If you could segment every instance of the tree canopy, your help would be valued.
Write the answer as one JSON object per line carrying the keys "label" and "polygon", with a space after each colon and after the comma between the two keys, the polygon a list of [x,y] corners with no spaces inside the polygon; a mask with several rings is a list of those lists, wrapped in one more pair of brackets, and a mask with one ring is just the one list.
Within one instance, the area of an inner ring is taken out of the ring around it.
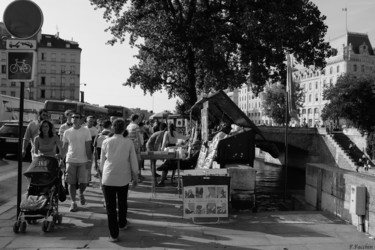
{"label": "tree canopy", "polygon": [[[285,120],[286,108],[286,95],[285,86],[280,84],[272,84],[265,87],[264,91],[261,96],[262,100],[262,104],[263,114],[273,119],[274,122],[278,124],[285,124],[286,118]],[[293,89],[292,96],[293,102],[295,106],[297,114],[299,110],[303,105],[302,101],[303,101],[304,92],[303,91],[298,83],[294,83],[294,87]],[[290,115],[287,120],[290,121]]]}
{"label": "tree canopy", "polygon": [[322,110],[322,117],[324,121],[330,119],[335,121],[341,118],[346,119],[352,122],[356,128],[363,132],[370,132],[374,129],[375,123],[375,96],[372,89],[375,79],[372,77],[358,77],[350,74],[339,77],[335,85],[329,86],[323,91],[323,98],[329,101]]}
{"label": "tree canopy", "polygon": [[98,0],[89,0],[96,8],[104,8],[104,18],[109,24],[108,31],[114,36],[109,45],[129,39],[129,45],[139,47],[138,63],[130,69],[131,75],[124,84],[131,87],[140,86],[146,94],[165,89],[170,97],[179,96],[187,109],[196,102],[199,94],[222,89],[233,89],[239,87],[244,83],[250,84],[255,95],[261,92],[266,82],[285,82],[286,73],[285,55],[288,51],[298,62],[307,66],[313,65],[317,68],[325,68],[325,59],[331,53],[329,44],[323,40],[328,28],[323,21],[327,18],[322,15],[316,5],[308,0],[204,0]]}

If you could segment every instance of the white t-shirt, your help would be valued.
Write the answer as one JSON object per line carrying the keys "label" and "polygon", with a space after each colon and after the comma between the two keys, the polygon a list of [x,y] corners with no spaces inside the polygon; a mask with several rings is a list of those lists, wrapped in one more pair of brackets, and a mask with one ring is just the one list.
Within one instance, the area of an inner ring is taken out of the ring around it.
{"label": "white t-shirt", "polygon": [[92,140],[91,135],[89,129],[81,126],[79,129],[71,128],[65,131],[63,137],[63,141],[64,143],[68,142],[69,143],[68,150],[66,157],[66,162],[75,163],[84,163],[88,161],[87,155],[86,152],[86,141],[92,142],[90,141]]}

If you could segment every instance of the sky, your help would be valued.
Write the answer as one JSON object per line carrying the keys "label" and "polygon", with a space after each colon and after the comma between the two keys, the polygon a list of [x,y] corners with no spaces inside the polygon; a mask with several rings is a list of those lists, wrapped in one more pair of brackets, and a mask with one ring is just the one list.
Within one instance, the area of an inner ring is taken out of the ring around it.
{"label": "sky", "polygon": [[[104,30],[109,26],[103,18],[103,10],[95,10],[88,0],[33,0],[41,8],[44,18],[42,33],[54,35],[58,32],[61,39],[77,41],[82,49],[81,58],[81,91],[85,91],[85,101],[103,106],[107,104],[124,106],[130,108],[139,108],[155,112],[167,110],[174,111],[177,98],[168,99],[166,92],[158,92],[153,95],[145,95],[141,89],[121,86],[130,75],[129,68],[137,64],[137,59],[133,56],[137,54],[136,48],[131,48],[126,40],[123,44],[105,45],[112,35]],[[375,0],[312,0],[318,7],[323,15],[327,16],[326,23],[328,25],[327,40],[332,39],[345,33],[347,19],[347,27],[349,31],[368,34],[373,47],[375,47]],[[2,19],[5,9],[13,0],[0,0],[0,14]],[[347,12],[342,10],[347,7]]]}

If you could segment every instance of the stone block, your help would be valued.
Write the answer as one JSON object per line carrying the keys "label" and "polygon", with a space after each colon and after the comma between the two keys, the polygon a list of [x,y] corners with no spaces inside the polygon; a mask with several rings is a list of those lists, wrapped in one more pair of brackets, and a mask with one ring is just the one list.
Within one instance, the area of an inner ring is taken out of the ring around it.
{"label": "stone block", "polygon": [[305,201],[309,204],[316,208],[317,198],[317,191],[316,187],[311,186],[306,184],[305,187]]}
{"label": "stone block", "polygon": [[254,191],[255,189],[256,171],[254,168],[246,166],[240,165],[231,165],[227,166],[229,176],[231,177],[231,181],[230,184],[231,190],[241,190]]}

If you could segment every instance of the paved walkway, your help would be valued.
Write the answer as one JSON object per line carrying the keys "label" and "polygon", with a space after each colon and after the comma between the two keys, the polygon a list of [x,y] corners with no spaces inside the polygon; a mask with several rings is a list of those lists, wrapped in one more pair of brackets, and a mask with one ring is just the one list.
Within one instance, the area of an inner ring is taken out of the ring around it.
{"label": "paved walkway", "polygon": [[0,249],[155,249],[281,249],[286,250],[322,249],[326,250],[335,249],[375,249],[375,241],[365,233],[358,232],[354,226],[350,225],[339,219],[323,212],[315,211],[299,211],[256,213],[249,211],[243,211],[231,210],[228,217],[217,224],[196,224],[182,216],[182,199],[178,196],[176,187],[170,186],[168,181],[166,187],[158,188],[156,198],[150,194],[150,176],[146,174],[146,180],[129,193],[129,209],[128,216],[130,223],[130,228],[126,231],[120,231],[120,242],[113,243],[108,241],[108,233],[106,213],[102,203],[102,195],[97,182],[87,189],[86,196],[88,204],[75,213],[68,212],[70,201],[68,200],[60,204],[59,208],[64,217],[62,225],[57,225],[52,232],[44,233],[41,229],[41,219],[38,224],[28,225],[25,233],[14,234],[12,228],[15,221],[16,209],[16,199],[0,207]]}

